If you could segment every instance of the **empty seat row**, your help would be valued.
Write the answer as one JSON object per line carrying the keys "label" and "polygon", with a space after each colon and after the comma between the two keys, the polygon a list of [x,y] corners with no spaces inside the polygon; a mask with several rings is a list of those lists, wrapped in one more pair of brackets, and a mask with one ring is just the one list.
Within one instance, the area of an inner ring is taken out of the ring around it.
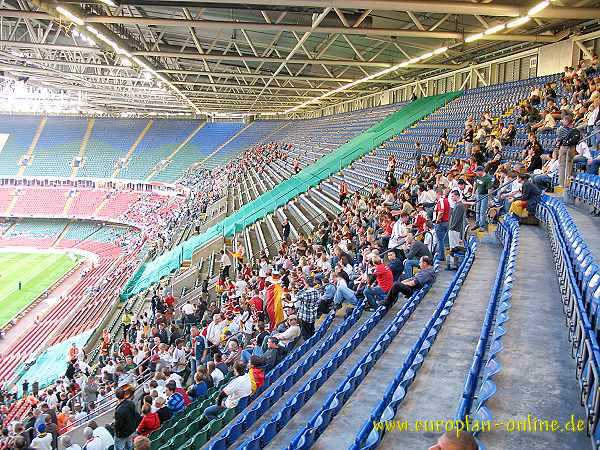
{"label": "empty seat row", "polygon": [[503,348],[501,340],[505,332],[504,324],[508,321],[508,311],[511,306],[513,280],[519,243],[519,224],[516,218],[508,215],[503,222],[499,223],[496,233],[497,239],[502,244],[503,249],[496,278],[491,292],[482,327],[477,343],[472,362],[466,377],[464,388],[460,398],[455,419],[464,421],[468,414],[479,420],[492,420],[492,412],[487,406],[487,401],[496,393],[496,385],[493,378],[503,369],[498,357]]}
{"label": "empty seat row", "polygon": [[[584,406],[587,418],[587,432],[591,439],[593,448],[597,448],[600,441],[600,428],[598,424],[600,405],[600,349],[598,344],[596,324],[592,322],[597,316],[597,310],[593,311],[593,304],[598,305],[597,297],[586,305],[585,294],[582,292],[575,267],[579,264],[571,247],[573,239],[577,239],[577,231],[575,226],[564,213],[566,209],[559,200],[544,196],[538,207],[536,215],[544,226],[549,237],[554,258],[555,266],[561,288],[561,292],[567,323],[572,350],[571,355],[577,360],[577,370],[576,375],[581,395],[581,404]],[[591,313],[593,319],[587,317]]]}

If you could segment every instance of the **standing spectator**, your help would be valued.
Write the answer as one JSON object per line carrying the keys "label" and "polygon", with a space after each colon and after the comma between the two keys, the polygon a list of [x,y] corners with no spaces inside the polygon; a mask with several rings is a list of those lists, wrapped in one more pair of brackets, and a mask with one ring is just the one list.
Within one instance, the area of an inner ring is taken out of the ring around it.
{"label": "standing spectator", "polygon": [[45,424],[41,424],[37,426],[38,435],[31,441],[31,447],[38,450],[53,450],[52,440],[53,441],[52,435],[46,432],[46,428]]}
{"label": "standing spectator", "polygon": [[129,335],[129,331],[131,327],[133,320],[133,315],[130,309],[124,308],[122,320],[123,332],[123,336],[127,339]]}
{"label": "standing spectator", "polygon": [[300,326],[302,334],[305,340],[310,338],[314,333],[314,328],[317,317],[318,306],[320,301],[319,291],[314,288],[314,280],[310,277],[304,277],[304,288],[298,292],[296,299],[299,304],[298,311],[298,317],[300,321]]}
{"label": "standing spectator", "polygon": [[450,205],[447,197],[444,193],[443,189],[439,188],[436,191],[437,198],[434,210],[434,216],[435,226],[434,228],[438,244],[438,254],[441,261],[445,261],[445,250],[448,239],[448,224],[450,213]]}
{"label": "standing spectator", "polygon": [[221,250],[220,252],[221,256],[220,258],[221,270],[221,274],[220,278],[223,283],[227,277],[228,279],[231,265],[231,260],[225,251],[226,250]]}
{"label": "standing spectator", "polygon": [[345,181],[343,173],[340,174],[341,180],[339,186],[339,205],[342,206],[344,205],[344,202],[347,197],[349,192],[349,188],[347,182]]}
{"label": "standing spectator", "polygon": [[559,178],[558,182],[560,186],[567,187],[570,182],[571,173],[572,171],[573,159],[575,155],[575,148],[579,139],[577,139],[578,133],[577,129],[573,125],[573,113],[565,109],[561,114],[561,121],[563,126],[557,131],[557,136],[559,171]]}
{"label": "standing spectator", "polygon": [[[485,230],[487,227],[487,211],[490,191],[493,185],[494,180],[492,176],[486,173],[484,167],[478,166],[475,171],[476,177],[474,181],[475,187],[476,222],[472,230],[478,229]],[[438,245],[442,245],[439,242]]]}
{"label": "standing spectator", "polygon": [[115,450],[132,450],[132,437],[136,430],[139,419],[139,415],[136,410],[133,402],[127,398],[124,390],[120,388],[116,388],[115,395],[119,403],[115,410]]}
{"label": "standing spectator", "polygon": [[284,242],[286,242],[289,240],[291,228],[290,224],[287,218],[288,217],[285,217],[282,222],[282,237]]}

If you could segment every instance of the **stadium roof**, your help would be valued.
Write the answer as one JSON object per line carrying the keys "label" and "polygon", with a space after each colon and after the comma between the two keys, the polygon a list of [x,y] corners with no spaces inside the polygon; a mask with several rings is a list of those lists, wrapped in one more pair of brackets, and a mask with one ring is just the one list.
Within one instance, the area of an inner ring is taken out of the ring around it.
{"label": "stadium roof", "polygon": [[52,2],[44,0],[0,0],[0,89],[26,89],[29,96],[47,96],[59,111],[61,102],[87,112],[136,112],[143,111],[188,113],[283,113],[321,107],[466,66],[563,39],[574,33],[596,29],[600,15],[599,1],[573,0],[540,1],[506,0],[461,1],[347,0],[254,0],[250,4],[232,0],[177,1],[169,0],[107,0],[92,2]]}

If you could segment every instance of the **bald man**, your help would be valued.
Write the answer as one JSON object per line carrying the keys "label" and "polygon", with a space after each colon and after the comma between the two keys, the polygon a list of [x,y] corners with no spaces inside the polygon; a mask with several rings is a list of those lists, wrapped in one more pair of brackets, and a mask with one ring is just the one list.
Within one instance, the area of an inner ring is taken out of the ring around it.
{"label": "bald man", "polygon": [[467,432],[465,433],[461,433],[457,438],[456,432],[445,432],[445,433],[439,437],[437,444],[430,447],[429,450],[478,450],[478,446],[473,435]]}

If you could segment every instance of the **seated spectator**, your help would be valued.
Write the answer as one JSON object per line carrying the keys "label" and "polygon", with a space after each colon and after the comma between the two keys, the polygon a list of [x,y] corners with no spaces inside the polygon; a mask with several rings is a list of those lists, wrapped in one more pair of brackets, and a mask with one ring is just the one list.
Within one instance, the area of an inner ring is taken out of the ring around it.
{"label": "seated spectator", "polygon": [[155,411],[158,415],[160,423],[164,423],[171,419],[172,413],[169,408],[165,404],[165,399],[161,397],[156,397],[154,401],[154,407]]}
{"label": "seated spectator", "polygon": [[520,182],[522,183],[520,196],[512,202],[509,212],[521,218],[530,217],[535,217],[535,212],[540,198],[541,192],[537,186],[531,182],[529,175],[530,174],[522,173],[518,176]]}
{"label": "seated spectator", "polygon": [[377,255],[373,255],[369,262],[370,273],[366,277],[364,281],[368,284],[364,291],[364,295],[370,308],[372,309],[376,308],[377,304],[383,302],[393,283],[393,275],[389,267],[382,263],[381,258]]}
{"label": "seated spectator", "polygon": [[270,336],[272,337],[267,338],[267,349],[259,356],[254,356],[254,366],[262,369],[266,372],[274,368],[283,358],[285,354],[285,350],[281,347],[279,339],[274,336]]}
{"label": "seated spectator", "polygon": [[551,114],[546,111],[542,111],[542,119],[536,123],[531,126],[531,131],[538,133],[541,133],[553,130],[556,126],[556,121],[552,114]]}
{"label": "seated spectator", "polygon": [[166,384],[167,406],[169,410],[173,415],[181,411],[185,408],[185,403],[183,395],[177,391],[177,387],[174,381],[170,381],[170,382]]}
{"label": "seated spectator", "polygon": [[[535,171],[530,180],[541,190],[551,190],[553,187],[553,183],[556,178],[557,180],[558,174],[559,164],[556,155],[553,153],[548,161],[543,166],[541,171]],[[599,165],[600,167],[600,160]]]}
{"label": "seated spectator", "polygon": [[252,393],[252,383],[249,375],[245,373],[246,365],[241,361],[237,361],[234,365],[233,370],[235,377],[220,392],[215,405],[208,407],[203,414],[209,421],[214,419],[226,409],[229,408],[235,408],[242,398],[250,396]]}
{"label": "seated spectator", "polygon": [[156,412],[152,412],[152,408],[150,404],[145,403],[142,408],[142,419],[139,424],[137,428],[137,433],[144,436],[148,436],[154,431],[160,428],[160,420],[159,416]]}
{"label": "seated spectator", "polygon": [[290,316],[288,319],[288,325],[284,331],[278,333],[272,334],[279,342],[279,344],[285,347],[294,342],[298,339],[301,333],[298,318],[295,316]]}
{"label": "seated spectator", "polygon": [[406,298],[410,297],[413,293],[422,288],[425,284],[434,282],[435,278],[435,272],[433,267],[431,258],[427,256],[420,257],[419,266],[420,270],[412,277],[395,282],[391,288],[384,303],[387,308],[391,307],[397,300],[399,294],[402,293]]}
{"label": "seated spectator", "polygon": [[348,303],[352,305],[358,305],[358,300],[354,291],[348,287],[350,280],[348,274],[344,270],[340,270],[336,272],[334,280],[336,287],[336,291],[334,299],[334,308],[339,309],[343,302]]}
{"label": "seated spectator", "polygon": [[213,386],[212,385],[212,379],[208,374],[204,366],[199,366],[194,376],[194,383],[190,385],[187,391],[188,395],[193,401],[205,398],[208,393],[209,385]]}
{"label": "seated spectator", "polygon": [[406,237],[406,256],[404,262],[404,268],[403,272],[404,278],[408,278],[412,277],[413,268],[419,266],[421,256],[427,256],[432,259],[432,255],[429,249],[423,242],[416,240],[413,234],[409,233]]}

